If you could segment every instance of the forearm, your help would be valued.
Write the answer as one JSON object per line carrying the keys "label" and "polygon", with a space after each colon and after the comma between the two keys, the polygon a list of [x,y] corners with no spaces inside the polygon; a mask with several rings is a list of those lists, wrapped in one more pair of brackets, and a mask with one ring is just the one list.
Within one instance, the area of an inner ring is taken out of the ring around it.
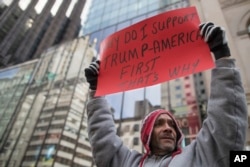
{"label": "forearm", "polygon": [[[247,123],[247,110],[246,99],[243,87],[242,86],[241,79],[239,71],[235,66],[235,60],[231,59],[221,59],[216,61],[216,68],[212,72],[211,95],[208,107],[208,113],[210,118],[214,120],[215,128],[218,128],[218,132],[222,132],[220,133],[224,134],[219,136],[223,136],[224,140],[230,140],[227,142],[231,142],[229,149],[242,149],[243,147],[246,133]],[[222,144],[230,144],[226,142],[222,142]],[[230,145],[224,145],[228,147]]]}
{"label": "forearm", "polygon": [[87,106],[88,122],[88,130],[89,138],[92,148],[94,158],[96,162],[97,166],[105,166],[110,162],[114,155],[117,150],[121,147],[122,143],[122,142],[118,137],[116,134],[116,130],[112,115],[108,104],[106,100],[102,97],[98,97],[90,100]]}
{"label": "forearm", "polygon": [[207,149],[206,160],[210,161],[214,159],[214,163],[225,165],[229,162],[229,154],[230,150],[239,150],[243,149],[244,144],[246,135],[247,121],[247,110],[245,94],[242,85],[239,70],[235,68],[235,61],[231,59],[221,59],[216,61],[216,68],[212,70],[212,74],[211,91],[210,98],[208,104],[208,114],[207,118],[204,122],[202,130],[198,138],[198,143],[199,147]]}

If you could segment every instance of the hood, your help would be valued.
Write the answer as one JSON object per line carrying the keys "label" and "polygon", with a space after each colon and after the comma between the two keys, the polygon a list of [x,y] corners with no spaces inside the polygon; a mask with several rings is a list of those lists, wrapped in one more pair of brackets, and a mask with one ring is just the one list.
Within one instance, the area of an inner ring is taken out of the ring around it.
{"label": "hood", "polygon": [[178,125],[176,120],[171,113],[165,110],[161,109],[160,109],[149,113],[142,121],[141,136],[141,140],[143,144],[145,149],[146,149],[146,153],[145,156],[147,156],[151,151],[149,146],[152,132],[153,130],[154,124],[156,120],[159,116],[159,115],[163,114],[167,114],[171,117],[175,124],[175,128],[177,136],[177,140],[176,147],[172,156],[173,156],[179,153],[181,149],[181,144],[183,136],[183,135]]}

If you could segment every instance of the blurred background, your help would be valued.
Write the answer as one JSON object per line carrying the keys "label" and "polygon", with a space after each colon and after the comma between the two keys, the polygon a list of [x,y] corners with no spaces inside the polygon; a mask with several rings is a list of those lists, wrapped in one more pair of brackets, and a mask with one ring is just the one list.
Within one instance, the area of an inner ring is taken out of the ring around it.
{"label": "blurred background", "polygon": [[[88,86],[84,74],[84,70],[94,59],[99,58],[100,42],[111,34],[145,19],[167,11],[192,6],[196,6],[201,22],[211,21],[225,27],[232,56],[237,59],[237,65],[241,71],[248,104],[248,117],[250,117],[250,77],[247,67],[250,60],[250,0],[129,0],[123,1],[109,0],[0,0],[0,167],[88,167],[95,166],[92,158],[91,149],[87,136],[86,107],[88,92]],[[162,108],[171,111],[177,118],[185,137],[182,143],[184,147],[192,141],[201,127],[206,115],[207,101],[209,97],[210,86],[210,70],[190,75],[160,84],[144,88],[107,95],[117,128],[117,133],[128,147],[142,152],[143,150],[140,140],[141,119],[148,113],[156,109]],[[250,151],[250,126],[248,132],[245,149]]]}

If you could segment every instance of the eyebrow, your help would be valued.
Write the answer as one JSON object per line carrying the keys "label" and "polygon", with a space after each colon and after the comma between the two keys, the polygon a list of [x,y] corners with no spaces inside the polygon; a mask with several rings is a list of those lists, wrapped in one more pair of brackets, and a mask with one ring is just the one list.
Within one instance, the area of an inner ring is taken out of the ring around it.
{"label": "eyebrow", "polygon": [[157,120],[156,120],[154,125],[155,125],[161,122],[162,121],[164,121],[164,123],[167,122],[168,123],[175,124],[173,120],[170,118],[165,119],[163,118],[157,118]]}

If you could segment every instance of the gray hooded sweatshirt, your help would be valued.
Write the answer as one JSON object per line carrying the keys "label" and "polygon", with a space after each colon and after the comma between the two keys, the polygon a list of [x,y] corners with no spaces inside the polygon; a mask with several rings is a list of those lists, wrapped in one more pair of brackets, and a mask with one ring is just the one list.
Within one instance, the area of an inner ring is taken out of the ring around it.
{"label": "gray hooded sweatshirt", "polygon": [[216,61],[216,67],[212,71],[211,91],[207,109],[207,117],[195,139],[187,146],[182,149],[178,148],[179,152],[172,155],[166,155],[162,157],[158,157],[149,153],[145,156],[137,151],[128,149],[122,142],[122,141],[116,134],[116,129],[109,105],[104,97],[91,97],[87,105],[88,123],[88,133],[90,142],[92,147],[93,157],[97,166],[98,167],[139,167],[142,160],[143,162],[143,167],[229,167],[229,158],[230,150],[243,150],[246,136],[247,124],[247,107],[245,94],[242,85],[239,72],[235,67],[235,61],[232,59],[221,59]]}

